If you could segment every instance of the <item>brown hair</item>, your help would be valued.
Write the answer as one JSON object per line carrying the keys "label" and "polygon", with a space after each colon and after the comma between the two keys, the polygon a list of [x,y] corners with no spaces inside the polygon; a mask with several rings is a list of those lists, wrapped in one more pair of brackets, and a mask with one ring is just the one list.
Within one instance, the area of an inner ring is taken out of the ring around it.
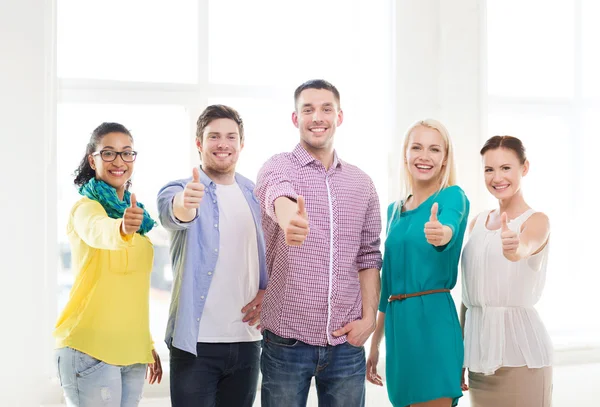
{"label": "brown hair", "polygon": [[302,91],[309,89],[315,89],[319,90],[324,89],[333,93],[333,94],[339,110],[340,106],[340,94],[337,88],[329,82],[325,80],[321,79],[314,79],[305,82],[296,88],[294,95],[294,102],[296,109],[297,107],[298,100]]}
{"label": "brown hair", "polygon": [[515,137],[506,135],[502,136],[497,135],[492,137],[486,141],[480,152],[482,156],[489,150],[495,150],[501,148],[512,150],[517,156],[521,164],[524,164],[527,159],[526,154],[526,150],[521,140]]}
{"label": "brown hair", "polygon": [[211,105],[206,108],[199,117],[197,121],[197,125],[196,138],[203,142],[203,133],[206,127],[213,121],[217,119],[231,119],[238,125],[240,140],[242,143],[244,139],[244,129],[243,122],[238,112],[234,109],[228,106],[222,105]]}

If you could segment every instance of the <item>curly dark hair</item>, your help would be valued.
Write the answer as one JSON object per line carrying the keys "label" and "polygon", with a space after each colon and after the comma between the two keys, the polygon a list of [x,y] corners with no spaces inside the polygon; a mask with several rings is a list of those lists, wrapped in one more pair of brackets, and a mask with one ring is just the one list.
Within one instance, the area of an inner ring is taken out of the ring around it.
{"label": "curly dark hair", "polygon": [[[104,136],[110,133],[122,133],[128,135],[133,140],[133,138],[129,130],[124,126],[122,124],[109,122],[104,122],[97,127],[92,133],[86,148],[86,152],[74,174],[75,175],[74,184],[79,187],[85,184],[96,175],[95,170],[91,168],[87,157],[94,152]],[[130,181],[127,182],[127,187],[130,187]]]}

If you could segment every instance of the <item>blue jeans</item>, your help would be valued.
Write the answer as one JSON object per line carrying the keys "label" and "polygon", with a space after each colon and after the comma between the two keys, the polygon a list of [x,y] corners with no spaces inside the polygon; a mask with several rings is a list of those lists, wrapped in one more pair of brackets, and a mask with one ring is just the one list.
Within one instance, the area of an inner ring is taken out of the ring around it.
{"label": "blue jeans", "polygon": [[118,366],[107,364],[84,353],[71,348],[66,347],[55,350],[56,360],[59,380],[64,393],[67,407],[137,407],[141,399],[146,370],[146,364],[137,364],[126,366]]}
{"label": "blue jeans", "polygon": [[311,380],[315,376],[319,407],[363,407],[365,403],[365,385],[366,367],[364,347],[355,347],[347,343],[335,346],[312,346],[294,339],[282,338],[265,329],[263,336],[263,350],[261,360],[261,369],[263,377],[261,392],[262,407],[306,407]]}
{"label": "blue jeans", "polygon": [[260,353],[260,341],[254,342],[226,343],[197,343],[197,356],[171,346],[170,351],[170,375],[171,403],[172,407],[251,407],[256,396],[258,381]]}

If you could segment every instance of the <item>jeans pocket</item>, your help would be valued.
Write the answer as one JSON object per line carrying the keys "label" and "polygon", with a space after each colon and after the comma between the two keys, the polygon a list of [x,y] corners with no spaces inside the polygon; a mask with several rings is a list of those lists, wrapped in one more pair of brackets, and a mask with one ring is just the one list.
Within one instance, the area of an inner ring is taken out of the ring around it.
{"label": "jeans pocket", "polygon": [[364,350],[364,345],[360,346],[356,346],[352,344],[348,341],[346,341],[345,344],[346,344],[352,348],[359,350]]}
{"label": "jeans pocket", "polygon": [[264,334],[264,344],[271,344],[283,347],[293,347],[297,345],[300,341],[296,339],[290,338],[284,338],[277,335],[265,329]]}
{"label": "jeans pocket", "polygon": [[77,357],[76,368],[77,366],[76,375],[79,377],[84,377],[89,375],[100,369],[107,364],[85,353],[76,350]]}

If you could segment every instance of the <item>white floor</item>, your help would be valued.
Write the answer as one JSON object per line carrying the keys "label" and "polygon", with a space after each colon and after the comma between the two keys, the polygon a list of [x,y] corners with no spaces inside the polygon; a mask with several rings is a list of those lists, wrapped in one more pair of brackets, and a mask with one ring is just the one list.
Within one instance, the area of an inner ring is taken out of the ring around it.
{"label": "white floor", "polygon": [[[560,366],[555,368],[554,373],[554,380],[553,407],[598,407],[600,404],[600,364],[582,364],[584,365]],[[368,384],[367,389],[367,406],[372,407],[388,407],[392,405],[388,401],[385,389]],[[170,407],[170,403],[168,399],[144,399],[139,407]],[[308,407],[317,407],[316,394],[312,388],[309,398]],[[464,395],[459,404],[460,407],[469,407],[468,393]],[[260,406],[260,401],[259,396],[254,406]]]}

